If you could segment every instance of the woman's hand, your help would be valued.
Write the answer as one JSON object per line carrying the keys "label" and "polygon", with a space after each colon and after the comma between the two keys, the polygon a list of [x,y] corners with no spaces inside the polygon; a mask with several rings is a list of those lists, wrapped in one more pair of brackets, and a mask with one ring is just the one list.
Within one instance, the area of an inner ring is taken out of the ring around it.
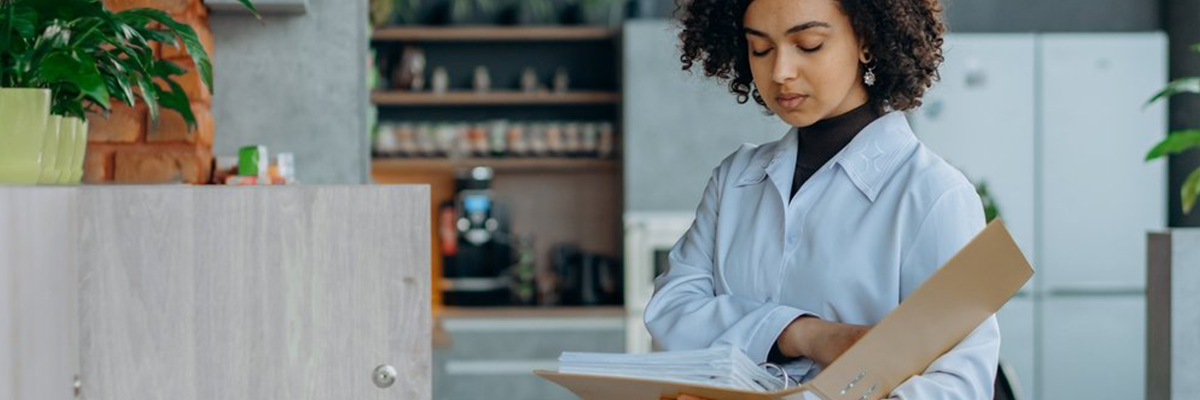
{"label": "woman's hand", "polygon": [[857,325],[828,322],[812,316],[805,316],[795,320],[786,328],[777,341],[780,351],[787,357],[807,357],[823,367],[828,366],[870,330],[871,326]]}

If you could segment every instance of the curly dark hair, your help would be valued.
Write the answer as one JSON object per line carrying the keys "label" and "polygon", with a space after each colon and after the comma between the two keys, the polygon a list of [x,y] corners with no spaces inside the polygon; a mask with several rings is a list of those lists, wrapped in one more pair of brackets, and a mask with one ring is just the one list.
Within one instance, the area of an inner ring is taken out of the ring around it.
{"label": "curly dark hair", "polygon": [[[838,0],[841,10],[848,16],[855,33],[872,57],[877,82],[867,88],[871,106],[881,113],[887,109],[903,111],[919,107],[925,90],[939,79],[938,68],[943,61],[942,48],[946,27],[941,17],[942,8],[937,0]],[[752,88],[753,79],[748,58],[748,44],[743,31],[743,17],[752,0],[679,0],[676,8],[684,29],[681,33],[683,70],[689,70],[699,62],[706,76],[728,81],[730,91],[736,95],[738,102],[744,104],[752,97],[760,106],[767,107],[756,89]]]}

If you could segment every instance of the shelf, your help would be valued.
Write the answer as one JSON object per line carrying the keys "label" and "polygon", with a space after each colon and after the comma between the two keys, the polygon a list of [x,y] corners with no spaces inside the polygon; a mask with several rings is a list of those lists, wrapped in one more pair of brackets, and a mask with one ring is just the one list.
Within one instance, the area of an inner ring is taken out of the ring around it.
{"label": "shelf", "polygon": [[384,174],[392,172],[435,171],[450,171],[481,166],[491,167],[498,172],[556,172],[579,171],[615,171],[618,167],[618,161],[610,159],[578,158],[474,158],[458,159],[436,158],[377,158],[372,162],[373,174]]}
{"label": "shelf", "polygon": [[523,105],[563,105],[616,104],[620,101],[620,96],[617,92],[581,91],[562,93],[527,93],[515,91],[475,92],[464,91],[439,94],[425,92],[375,91],[370,98],[374,104],[384,106],[453,106],[476,105],[490,106]]}
{"label": "shelf", "polygon": [[476,27],[393,27],[377,29],[372,36],[373,41],[525,41],[568,41],[591,40],[608,40],[617,37],[617,30],[603,27],[559,27],[555,26],[537,27],[497,27],[480,26]]}
{"label": "shelf", "polygon": [[435,313],[435,317],[448,319],[465,318],[475,319],[480,318],[610,318],[622,318],[626,316],[626,312],[623,307],[617,306],[569,307],[466,307],[446,306]]}

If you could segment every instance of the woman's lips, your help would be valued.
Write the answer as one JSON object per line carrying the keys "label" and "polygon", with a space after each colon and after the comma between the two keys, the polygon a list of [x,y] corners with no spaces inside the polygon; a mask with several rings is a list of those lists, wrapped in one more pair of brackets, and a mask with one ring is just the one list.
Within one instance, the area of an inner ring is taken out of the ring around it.
{"label": "woman's lips", "polygon": [[794,110],[804,103],[808,96],[796,94],[789,94],[777,96],[776,100],[781,107],[787,110]]}

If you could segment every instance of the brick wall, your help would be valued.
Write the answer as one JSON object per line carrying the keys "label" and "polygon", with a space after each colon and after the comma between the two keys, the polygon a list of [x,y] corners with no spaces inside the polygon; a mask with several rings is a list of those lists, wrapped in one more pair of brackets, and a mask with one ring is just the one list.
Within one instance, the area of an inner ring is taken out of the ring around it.
{"label": "brick wall", "polygon": [[[201,184],[208,182],[211,170],[214,123],[211,111],[211,96],[186,52],[164,44],[156,53],[163,59],[167,59],[188,69],[190,73],[175,78],[184,88],[192,102],[192,109],[197,119],[198,129],[189,132],[182,118],[177,112],[161,108],[158,121],[151,121],[144,103],[131,108],[123,104],[116,104],[109,115],[90,115],[88,148],[84,168],[84,181],[88,183],[158,183],[179,182]],[[184,22],[196,30],[210,56],[214,56],[213,41],[208,21],[208,12],[201,0],[103,0],[110,9],[117,11],[133,8],[154,8],[166,11],[177,21]]]}

